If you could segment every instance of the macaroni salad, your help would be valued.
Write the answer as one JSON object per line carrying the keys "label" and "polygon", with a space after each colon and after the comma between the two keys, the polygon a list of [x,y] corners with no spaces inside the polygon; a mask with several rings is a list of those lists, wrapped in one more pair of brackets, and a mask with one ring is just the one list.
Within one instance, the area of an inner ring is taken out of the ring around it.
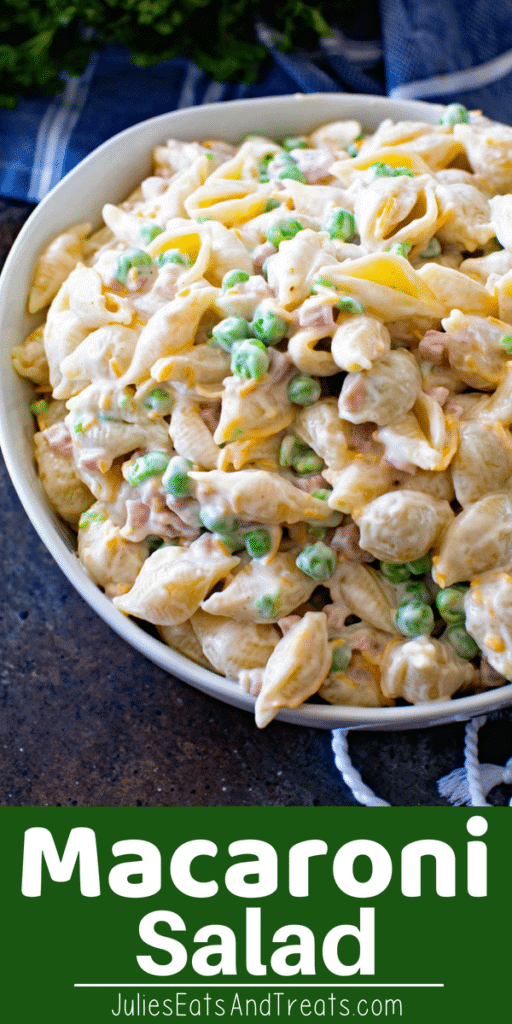
{"label": "macaroni salad", "polygon": [[385,121],[368,137],[356,121],[338,121],[281,142],[252,135],[237,147],[215,139],[192,143],[170,140],[154,149],[153,173],[121,205],[105,204],[100,231],[80,222],[55,238],[38,259],[28,301],[31,315],[47,309],[45,321],[13,353],[14,368],[35,385],[35,454],[40,480],[53,507],[78,533],[78,556],[92,579],[123,613],[153,625],[164,642],[201,665],[232,679],[256,697],[256,723],[263,728],[282,707],[295,707],[314,695],[334,705],[380,706],[438,700],[502,685],[512,673],[512,130],[452,103],[437,124]]}

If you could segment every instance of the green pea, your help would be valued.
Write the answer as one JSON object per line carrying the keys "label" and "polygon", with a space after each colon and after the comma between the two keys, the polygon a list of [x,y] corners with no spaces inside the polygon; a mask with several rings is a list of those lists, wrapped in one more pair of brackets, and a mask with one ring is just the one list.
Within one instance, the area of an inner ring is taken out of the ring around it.
{"label": "green pea", "polygon": [[506,350],[512,350],[512,335],[506,335],[501,338],[500,343]]}
{"label": "green pea", "polygon": [[259,160],[258,164],[258,168],[260,179],[260,181],[267,182],[269,181],[269,177],[267,172],[269,163],[274,159],[275,153],[267,153]]}
{"label": "green pea", "polygon": [[164,539],[156,535],[149,535],[145,537],[145,541],[151,553],[157,550],[164,545]]}
{"label": "green pea", "polygon": [[431,571],[433,563],[431,554],[426,554],[426,555],[407,563],[407,565],[412,575],[423,575]]}
{"label": "green pea", "polygon": [[303,184],[307,184],[307,180],[304,174],[297,166],[290,164],[289,166],[285,166],[282,171],[278,174],[278,178],[281,180],[289,179],[297,181]]}
{"label": "green pea", "polygon": [[265,556],[272,550],[272,538],[270,532],[264,528],[258,528],[245,533],[245,546],[248,553],[251,557],[257,559]]}
{"label": "green pea", "polygon": [[190,260],[188,256],[178,250],[166,250],[158,254],[157,261],[157,265],[161,267],[167,264],[174,264],[186,267],[190,266]]}
{"label": "green pea", "polygon": [[273,160],[276,166],[291,164],[297,164],[297,158],[293,156],[292,152],[283,148],[283,149],[273,154]]}
{"label": "green pea", "polygon": [[180,456],[174,456],[170,460],[162,478],[162,484],[166,492],[178,498],[189,497],[193,494],[193,484],[188,475],[189,471],[193,468],[193,464],[191,460]]}
{"label": "green pea", "polygon": [[350,157],[354,158],[359,155],[360,147],[362,142],[367,136],[362,132],[346,145],[346,150]]}
{"label": "green pea", "polygon": [[244,548],[245,544],[243,535],[240,532],[236,531],[233,533],[221,533],[217,532],[216,536],[231,554]]}
{"label": "green pea", "polygon": [[434,615],[431,607],[424,602],[417,600],[401,603],[394,616],[396,626],[402,634],[407,637],[413,637],[421,635],[430,635],[434,626]]}
{"label": "green pea", "polygon": [[298,473],[302,475],[317,472],[324,468],[323,460],[304,442],[299,438],[294,435],[287,435],[281,443],[279,457],[280,465],[284,468],[292,468]]}
{"label": "green pea", "polygon": [[254,606],[256,610],[262,618],[269,620],[277,619],[280,613],[283,601],[283,594],[282,590],[278,588],[273,592],[262,595],[260,598],[255,599]]}
{"label": "green pea", "polygon": [[261,271],[263,278],[268,281],[268,264],[271,257],[269,257],[271,256],[267,257],[263,263]]}
{"label": "green pea", "polygon": [[437,608],[441,616],[447,624],[451,625],[464,622],[465,620],[464,597],[469,587],[458,585],[460,586],[452,586],[438,592],[435,599]]}
{"label": "green pea", "polygon": [[259,162],[260,166],[267,168],[270,162],[274,160],[277,154],[273,152],[267,152],[261,157]]}
{"label": "green pea", "polygon": [[270,174],[274,177],[284,170],[289,169],[297,169],[297,159],[293,156],[291,152],[285,151],[274,154],[268,169]]}
{"label": "green pea", "polygon": [[269,198],[265,205],[264,212],[270,212],[273,210],[278,208],[281,204],[279,200],[275,198]]}
{"label": "green pea", "polygon": [[356,233],[356,228],[354,215],[346,209],[342,208],[335,208],[330,213],[322,225],[322,230],[327,231],[332,239],[341,239],[346,242],[352,242]]}
{"label": "green pea", "polygon": [[277,221],[268,228],[266,238],[278,250],[281,241],[292,240],[299,231],[303,230],[303,226],[294,218],[287,218],[282,220]]}
{"label": "green pea", "polygon": [[134,269],[137,276],[151,270],[153,263],[151,256],[144,250],[137,248],[131,248],[118,256],[114,272],[114,276],[121,284],[126,285],[130,270]]}
{"label": "green pea", "polygon": [[332,578],[336,568],[336,555],[334,551],[320,540],[314,544],[306,546],[297,557],[296,562],[297,567],[308,576],[320,582],[325,582]]}
{"label": "green pea", "polygon": [[162,451],[154,450],[133,460],[128,469],[126,477],[128,481],[132,486],[136,486],[151,478],[162,476],[166,469],[170,460],[170,456]]}
{"label": "green pea", "polygon": [[314,473],[319,473],[324,467],[324,463],[321,457],[317,455],[314,451],[311,450],[293,461],[293,468],[298,475],[308,475]]}
{"label": "green pea", "polygon": [[474,640],[467,631],[463,623],[456,623],[447,627],[442,635],[441,639],[449,643],[460,657],[468,660],[475,657],[480,653],[480,649]]}
{"label": "green pea", "polygon": [[232,349],[231,372],[236,375],[248,379],[261,379],[267,373],[270,361],[270,357],[264,344],[256,339],[247,339],[240,342],[235,342]]}
{"label": "green pea", "polygon": [[404,176],[414,177],[414,173],[410,168],[403,166],[392,167],[392,166],[384,162],[378,162],[371,165],[374,169],[374,177],[391,177]]}
{"label": "green pea", "polygon": [[283,148],[288,151],[295,149],[306,149],[310,148],[309,144],[306,138],[302,136],[297,137],[293,137],[285,139],[282,143]]}
{"label": "green pea", "polygon": [[288,325],[287,321],[270,310],[266,309],[262,309],[258,307],[255,311],[253,318],[250,325],[250,331],[258,340],[268,346],[278,344],[285,336],[288,329]]}
{"label": "green pea", "polygon": [[287,394],[290,401],[301,406],[309,406],[318,401],[321,393],[321,387],[318,381],[311,377],[306,375],[299,374],[290,379],[287,386]]}
{"label": "green pea", "polygon": [[242,270],[236,269],[225,274],[222,281],[222,293],[238,284],[249,280],[249,274]]}
{"label": "green pea", "polygon": [[372,164],[371,167],[374,168],[374,178],[383,177],[393,177],[393,167],[385,162],[380,161]]}
{"label": "green pea", "polygon": [[331,662],[330,673],[343,672],[346,670],[350,662],[352,655],[352,651],[349,645],[345,643],[344,645],[340,645],[334,648]]}
{"label": "green pea", "polygon": [[142,401],[144,407],[153,412],[165,415],[171,410],[174,404],[174,398],[169,394],[165,388],[161,387],[156,387],[147,392]]}
{"label": "green pea", "polygon": [[328,288],[335,288],[335,285],[331,278],[326,275],[321,275],[318,277],[313,279],[312,284],[311,292],[316,295],[315,287],[320,286]]}
{"label": "green pea", "polygon": [[412,580],[405,583],[404,588],[404,598],[408,601],[419,601],[426,604],[432,604],[432,595],[426,583],[422,580]]}
{"label": "green pea", "polygon": [[469,120],[469,113],[466,107],[459,103],[452,103],[446,107],[439,121],[439,124],[447,126],[453,126],[460,123],[467,123]]}
{"label": "green pea", "polygon": [[229,535],[234,533],[238,530],[239,524],[239,520],[231,513],[220,510],[214,503],[202,506],[199,512],[199,517],[201,522],[206,529],[213,533],[218,533],[223,535]]}
{"label": "green pea", "polygon": [[411,572],[408,564],[398,564],[381,561],[380,564],[380,570],[382,574],[386,579],[395,584],[405,582],[410,579]]}
{"label": "green pea", "polygon": [[430,259],[438,257],[441,253],[442,250],[439,241],[434,236],[429,242],[424,250],[419,254],[421,259]]}
{"label": "green pea", "polygon": [[48,404],[44,398],[31,402],[29,407],[32,414],[36,416],[42,415],[48,408]]}
{"label": "green pea", "polygon": [[142,243],[146,245],[150,243],[153,239],[163,232],[163,229],[157,225],[151,226],[144,226],[140,228],[139,234],[139,238]]}
{"label": "green pea", "polygon": [[80,517],[78,525],[79,529],[86,529],[91,523],[98,522],[106,521],[106,517],[91,509],[89,509],[83,513]]}
{"label": "green pea", "polygon": [[234,343],[243,339],[247,339],[250,335],[249,325],[246,318],[231,316],[224,319],[212,329],[212,339],[225,351],[230,352]]}
{"label": "green pea", "polygon": [[357,298],[352,296],[344,296],[336,302],[336,308],[347,314],[354,315],[365,315],[365,307],[361,301]]}
{"label": "green pea", "polygon": [[280,447],[279,458],[280,465],[284,468],[291,468],[295,459],[303,455],[311,449],[300,439],[294,435],[288,435],[284,437]]}
{"label": "green pea", "polygon": [[327,501],[333,492],[332,489],[326,488],[322,488],[313,492],[312,491],[312,496],[319,500]]}
{"label": "green pea", "polygon": [[390,245],[387,251],[393,255],[397,255],[401,256],[406,259],[407,259],[412,247],[410,243],[404,242],[395,242]]}

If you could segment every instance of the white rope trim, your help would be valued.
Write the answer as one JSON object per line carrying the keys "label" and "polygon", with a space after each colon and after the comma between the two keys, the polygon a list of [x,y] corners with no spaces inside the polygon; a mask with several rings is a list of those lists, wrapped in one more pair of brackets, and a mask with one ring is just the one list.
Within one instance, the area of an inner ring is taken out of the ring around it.
{"label": "white rope trim", "polygon": [[[487,807],[492,806],[486,798],[491,789],[501,784],[512,784],[512,757],[508,760],[504,766],[479,762],[478,749],[479,730],[487,720],[486,716],[473,719],[467,723],[465,733],[465,757],[464,766],[453,771],[439,780],[438,785],[438,792],[453,805],[459,806],[466,805],[474,807]],[[508,804],[512,807],[512,796]]]}
{"label": "white rope trim", "polygon": [[512,48],[500,56],[468,69],[442,75],[437,75],[426,79],[411,82],[400,85],[391,90],[389,94],[390,98],[408,99],[457,93],[468,90],[477,89],[503,78],[512,71]]}
{"label": "white rope trim", "polygon": [[383,806],[388,807],[392,805],[377,796],[363,781],[360,774],[353,765],[350,758],[348,742],[348,730],[338,729],[332,731],[332,747],[336,767],[357,801],[366,806]]}
{"label": "white rope trim", "polygon": [[[512,756],[504,766],[479,762],[478,749],[479,730],[487,721],[486,715],[468,721],[465,731],[464,766],[453,771],[438,781],[438,793],[452,804],[458,806],[486,807],[493,806],[485,799],[491,789],[504,783],[512,786]],[[377,796],[363,781],[361,776],[352,763],[349,752],[348,729],[332,730],[332,748],[336,767],[358,803],[371,807],[391,805]],[[512,808],[512,796],[509,803]]]}
{"label": "white rope trim", "polygon": [[474,719],[467,723],[465,731],[465,745],[464,749],[465,757],[465,767],[468,786],[469,802],[470,806],[491,806],[487,802],[483,793],[479,759],[478,754],[478,738],[479,730],[485,723],[487,719],[486,716]]}

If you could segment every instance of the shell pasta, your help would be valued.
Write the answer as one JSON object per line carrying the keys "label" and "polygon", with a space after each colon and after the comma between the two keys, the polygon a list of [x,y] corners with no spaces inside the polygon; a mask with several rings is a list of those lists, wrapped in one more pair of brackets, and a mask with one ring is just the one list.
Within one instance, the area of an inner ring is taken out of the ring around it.
{"label": "shell pasta", "polygon": [[12,352],[13,367],[34,386],[35,459],[42,486],[54,510],[77,532],[77,554],[90,576],[121,613],[156,628],[163,642],[255,696],[256,725],[264,728],[280,711],[311,699],[345,706],[380,707],[440,701],[512,680],[512,131],[453,102],[436,125],[386,120],[370,135],[355,120],[322,124],[309,135],[278,140],[253,135],[237,146],[213,138],[191,143],[170,139],[155,148],[151,173],[119,206],[107,202],[99,230],[79,220],[47,244],[35,266],[27,310],[46,319]]}

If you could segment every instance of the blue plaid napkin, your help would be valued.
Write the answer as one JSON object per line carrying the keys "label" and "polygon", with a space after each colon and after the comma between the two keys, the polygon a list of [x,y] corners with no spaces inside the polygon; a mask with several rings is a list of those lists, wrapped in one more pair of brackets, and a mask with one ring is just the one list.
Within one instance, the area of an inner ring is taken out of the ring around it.
{"label": "blue plaid napkin", "polygon": [[131,63],[127,50],[112,45],[94,57],[82,77],[65,76],[65,91],[53,100],[42,96],[25,100],[16,111],[0,110],[0,195],[17,200],[39,201],[67,172],[100,143],[128,126],[154,115],[195,104],[247,97],[303,92],[342,91],[378,94],[448,103],[457,100],[496,119],[512,124],[512,0],[368,0],[349,33],[335,29],[332,36],[321,40],[317,52],[284,54],[278,36],[263,25],[258,26],[259,37],[269,46],[271,59],[260,82],[250,85],[218,84],[185,58],[176,58],[142,70]]}

